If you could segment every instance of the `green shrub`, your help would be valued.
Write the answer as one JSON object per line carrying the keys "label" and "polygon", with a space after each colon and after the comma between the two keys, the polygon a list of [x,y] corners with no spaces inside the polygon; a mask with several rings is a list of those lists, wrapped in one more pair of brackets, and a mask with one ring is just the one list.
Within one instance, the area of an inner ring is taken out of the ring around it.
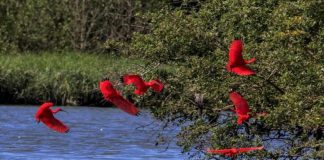
{"label": "green shrub", "polygon": [[[156,103],[146,102],[151,105],[152,114],[167,125],[176,125],[182,128],[178,134],[178,144],[192,157],[209,158],[218,156],[206,154],[204,149],[208,147],[219,148],[246,147],[264,145],[267,150],[240,155],[238,158],[276,159],[281,158],[323,158],[323,101],[324,79],[323,58],[323,6],[323,2],[314,0],[308,1],[299,0],[295,1],[262,1],[242,0],[238,1],[222,0],[209,0],[200,2],[201,6],[198,11],[184,11],[180,9],[171,9],[167,7],[159,12],[147,16],[151,21],[151,31],[146,34],[137,33],[133,38],[131,48],[134,54],[150,59],[179,65],[179,70],[168,72],[164,79],[167,89],[162,96],[165,100],[155,100]],[[227,62],[228,47],[235,36],[240,36],[244,42],[244,56],[247,60],[252,57],[257,57],[257,62],[249,65],[257,72],[257,76],[241,77],[225,71],[225,66]],[[269,114],[265,117],[252,117],[248,123],[240,126],[236,124],[236,116],[227,112],[231,104],[228,93],[231,88],[236,88],[247,100],[251,109],[251,115],[262,111]],[[204,107],[199,107],[195,101],[196,94],[204,95]],[[277,148],[278,143],[286,144]]]}

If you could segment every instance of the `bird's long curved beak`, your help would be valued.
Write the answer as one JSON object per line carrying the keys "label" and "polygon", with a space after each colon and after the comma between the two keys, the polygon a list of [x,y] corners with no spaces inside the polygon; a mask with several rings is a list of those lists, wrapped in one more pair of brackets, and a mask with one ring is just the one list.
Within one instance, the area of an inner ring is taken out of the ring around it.
{"label": "bird's long curved beak", "polygon": [[60,110],[68,114],[68,112],[62,109]]}

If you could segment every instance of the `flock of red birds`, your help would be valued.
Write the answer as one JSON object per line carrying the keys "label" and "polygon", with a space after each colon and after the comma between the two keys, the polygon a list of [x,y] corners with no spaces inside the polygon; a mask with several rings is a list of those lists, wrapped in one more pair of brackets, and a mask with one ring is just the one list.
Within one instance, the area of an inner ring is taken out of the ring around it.
{"label": "flock of red birds", "polygon": [[[242,55],[243,45],[241,40],[234,40],[230,46],[229,55],[229,60],[226,69],[228,72],[232,72],[238,75],[243,76],[255,75],[256,73],[250,68],[246,65],[255,62],[256,58],[252,58],[251,60],[244,60]],[[133,103],[123,97],[120,92],[115,89],[109,79],[105,79],[99,83],[100,89],[104,99],[109,102],[116,106],[128,114],[137,116],[139,113],[139,111]],[[66,133],[69,131],[69,127],[68,127],[60,121],[54,117],[54,114],[64,110],[60,108],[56,108],[55,110],[52,110],[53,103],[49,102],[44,102],[39,108],[37,112],[35,117],[37,122],[42,122],[51,129],[60,133]],[[134,85],[136,89],[134,90],[134,94],[139,95],[143,95],[150,88],[156,92],[162,92],[164,85],[160,80],[156,79],[146,82],[138,75],[134,75],[126,74],[121,79],[124,85]],[[238,118],[237,120],[237,124],[241,125],[242,123],[250,118],[249,111],[249,107],[247,102],[240,94],[235,91],[231,91],[229,94],[230,99],[234,105],[236,114]],[[207,152],[213,154],[221,154],[227,156],[234,156],[238,154],[255,150],[259,150],[263,149],[263,146],[259,147],[241,148],[219,149],[207,149]]]}
{"label": "flock of red birds", "polygon": [[[115,89],[110,81],[107,78],[106,80],[99,82],[100,90],[102,94],[104,99],[109,102],[116,106],[128,114],[137,116],[139,113],[139,111],[133,103],[123,97],[120,92]],[[67,133],[70,129],[65,125],[53,116],[60,111],[65,111],[60,108],[56,108],[55,110],[52,110],[53,103],[49,102],[44,102],[39,108],[35,116],[37,122],[42,122],[48,127],[60,133]],[[162,92],[164,87],[163,83],[158,80],[159,79],[154,79],[146,83],[139,75],[130,75],[126,74],[121,78],[124,85],[134,85],[136,88],[134,92],[137,95],[142,95],[149,89],[147,88],[152,88],[156,92]]]}
{"label": "flock of red birds", "polygon": [[[256,61],[256,58],[251,58],[253,59],[247,60],[243,59],[242,50],[243,52],[243,45],[241,40],[234,40],[231,45],[229,51],[229,60],[226,66],[226,70],[229,72],[232,72],[240,76],[246,76],[255,75],[256,73],[249,67],[246,65]],[[250,117],[249,111],[249,106],[247,102],[240,94],[235,91],[231,91],[229,94],[229,97],[232,102],[233,103],[235,108],[235,112],[238,118],[237,119],[237,124],[240,125],[245,121],[249,119]],[[207,152],[213,154],[221,154],[227,156],[234,156],[243,153],[256,150],[261,150],[265,147],[261,146],[259,147],[240,148],[218,149],[207,149]]]}

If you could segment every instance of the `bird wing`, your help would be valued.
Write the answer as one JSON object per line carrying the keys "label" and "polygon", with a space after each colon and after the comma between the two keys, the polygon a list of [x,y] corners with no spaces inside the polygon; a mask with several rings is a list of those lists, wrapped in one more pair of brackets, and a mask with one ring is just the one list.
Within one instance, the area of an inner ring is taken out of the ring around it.
{"label": "bird wing", "polygon": [[231,150],[233,149],[220,149],[222,150],[214,149],[207,149],[208,154],[209,153],[216,154],[226,154],[231,153]]}
{"label": "bird wing", "polygon": [[244,60],[242,55],[243,45],[241,41],[242,40],[234,40],[231,44],[229,51],[229,60],[228,64],[231,66],[235,66],[243,64],[245,64],[244,61]]}
{"label": "bird wing", "polygon": [[247,102],[241,95],[234,91],[230,93],[230,99],[233,103],[235,107],[235,110],[238,115],[247,115],[249,111],[249,107]]}
{"label": "bird wing", "polygon": [[129,85],[133,84],[134,86],[138,88],[142,86],[140,85],[145,85],[144,82],[144,80],[138,75],[129,75],[127,74],[123,76],[123,81],[125,85]]}
{"label": "bird wing", "polygon": [[47,102],[43,103],[40,107],[41,108],[49,108],[53,106],[54,104],[51,102]]}
{"label": "bird wing", "polygon": [[38,122],[39,120],[39,119],[41,115],[42,113],[43,115],[43,112],[53,106],[53,103],[51,102],[46,102],[41,105],[36,113],[35,117]]}
{"label": "bird wing", "polygon": [[163,83],[159,80],[158,79],[154,79],[150,81],[146,84],[153,89],[153,90],[157,92],[161,92],[162,91],[164,87]]}
{"label": "bird wing", "polygon": [[257,150],[261,150],[265,147],[261,146],[260,147],[256,147],[244,148],[239,148],[239,153],[249,152],[250,151]]}
{"label": "bird wing", "polygon": [[129,75],[127,74],[123,76],[123,81],[125,85],[134,85],[136,87],[135,94],[140,95],[147,91],[147,87],[148,88],[145,84],[145,81],[138,75]]}
{"label": "bird wing", "polygon": [[109,81],[106,80],[106,81],[99,82],[99,85],[101,93],[105,96],[107,96],[109,94],[109,90],[108,92],[107,86],[109,85]]}
{"label": "bird wing", "polygon": [[48,127],[60,133],[67,133],[69,130],[69,128],[60,121],[54,117],[52,113],[50,111],[50,114],[43,115],[40,120]]}
{"label": "bird wing", "polygon": [[118,95],[117,96],[109,97],[108,100],[116,106],[129,114],[133,115],[137,115],[139,112],[135,105],[122,97],[123,96]]}
{"label": "bird wing", "polygon": [[100,90],[104,97],[105,98],[117,95],[119,94],[113,87],[110,81],[106,80],[101,82],[100,83]]}
{"label": "bird wing", "polygon": [[238,66],[231,68],[231,71],[239,75],[243,76],[254,75],[255,73],[255,71],[254,71],[247,66],[243,65],[239,66]]}

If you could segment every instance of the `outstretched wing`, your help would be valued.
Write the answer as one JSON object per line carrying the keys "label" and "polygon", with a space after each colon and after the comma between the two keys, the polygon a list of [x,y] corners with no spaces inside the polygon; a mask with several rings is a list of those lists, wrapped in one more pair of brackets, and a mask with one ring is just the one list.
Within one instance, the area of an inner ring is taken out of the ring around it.
{"label": "outstretched wing", "polygon": [[131,75],[125,74],[123,77],[123,81],[125,85],[129,85],[133,84],[135,87],[140,88],[143,84],[144,86],[144,82],[142,78],[138,75]]}
{"label": "outstretched wing", "polygon": [[159,80],[158,79],[154,79],[150,81],[146,84],[153,89],[153,90],[157,92],[161,92],[162,91],[164,87],[163,83]]}
{"label": "outstretched wing", "polygon": [[247,102],[241,95],[234,91],[230,93],[230,99],[233,103],[235,107],[235,110],[238,115],[247,115],[249,111],[249,107]]}
{"label": "outstretched wing", "polygon": [[105,98],[117,95],[119,94],[113,87],[111,82],[107,80],[101,82],[99,83],[100,87],[100,90],[104,97]]}
{"label": "outstretched wing", "polygon": [[42,104],[37,111],[35,117],[37,121],[39,121],[41,116],[44,112],[45,111],[54,105],[53,104],[52,102],[46,102]]}
{"label": "outstretched wing", "polygon": [[135,94],[141,95],[142,94],[146,91],[148,87],[145,85],[145,81],[138,75],[131,75],[125,74],[127,75],[124,75],[122,79],[123,79],[123,83],[126,85],[134,85],[136,87]]}
{"label": "outstretched wing", "polygon": [[109,92],[107,86],[108,88],[109,82],[108,80],[104,80],[106,81],[99,82],[99,85],[101,93],[105,96],[109,95]]}
{"label": "outstretched wing", "polygon": [[54,104],[51,102],[47,102],[43,103],[40,107],[41,108],[49,108],[53,106]]}
{"label": "outstretched wing", "polygon": [[40,120],[48,127],[60,133],[67,133],[69,130],[69,128],[60,121],[53,116],[53,114],[47,114],[46,116],[42,116]]}
{"label": "outstretched wing", "polygon": [[129,114],[134,115],[138,115],[139,112],[135,105],[122,97],[123,96],[117,95],[119,96],[109,97],[108,100],[116,106]]}
{"label": "outstretched wing", "polygon": [[229,51],[229,60],[228,64],[232,65],[230,66],[235,66],[244,64],[244,60],[242,55],[243,45],[241,41],[242,40],[234,40],[231,44]]}
{"label": "outstretched wing", "polygon": [[238,66],[231,68],[231,71],[239,75],[243,76],[254,75],[255,73],[255,71],[254,71],[247,66],[243,65],[242,66]]}
{"label": "outstretched wing", "polygon": [[239,152],[242,153],[256,150],[261,150],[265,148],[262,146],[259,147],[255,147],[245,148],[239,148]]}
{"label": "outstretched wing", "polygon": [[211,149],[207,149],[207,152],[213,154],[221,154],[227,156],[232,156],[236,154],[235,150],[236,152],[236,149],[234,148],[230,149],[223,149],[219,150]]}

